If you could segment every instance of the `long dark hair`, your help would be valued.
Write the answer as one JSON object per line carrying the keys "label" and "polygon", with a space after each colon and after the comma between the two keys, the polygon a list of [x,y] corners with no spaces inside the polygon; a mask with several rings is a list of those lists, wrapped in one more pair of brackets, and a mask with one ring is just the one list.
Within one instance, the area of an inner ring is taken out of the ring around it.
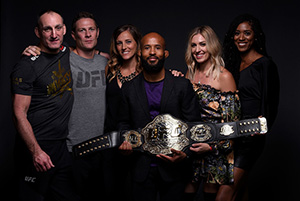
{"label": "long dark hair", "polygon": [[[142,36],[139,30],[133,25],[129,24],[125,24],[125,25],[120,26],[115,29],[111,38],[110,53],[111,58],[108,62],[109,71],[110,71],[109,81],[110,81],[116,76],[116,72],[118,68],[122,65],[123,60],[121,56],[119,54],[116,47],[116,41],[119,35],[125,31],[129,31],[133,38],[137,44],[137,46],[136,55],[137,55],[138,52],[140,48],[140,41],[142,37]],[[138,65],[137,64],[136,70],[138,73],[141,72],[140,60],[138,56],[136,56]]]}
{"label": "long dark hair", "polygon": [[265,39],[265,35],[263,31],[260,23],[259,20],[250,14],[244,14],[237,16],[231,23],[227,32],[224,39],[223,46],[223,56],[225,64],[225,67],[231,72],[235,79],[236,83],[238,83],[239,77],[239,72],[241,59],[240,54],[237,48],[234,43],[234,35],[236,30],[239,25],[240,24],[244,22],[248,22],[252,29],[254,33],[255,41],[253,45],[254,49],[259,53],[265,56],[268,56],[266,49],[265,43],[266,43]]}

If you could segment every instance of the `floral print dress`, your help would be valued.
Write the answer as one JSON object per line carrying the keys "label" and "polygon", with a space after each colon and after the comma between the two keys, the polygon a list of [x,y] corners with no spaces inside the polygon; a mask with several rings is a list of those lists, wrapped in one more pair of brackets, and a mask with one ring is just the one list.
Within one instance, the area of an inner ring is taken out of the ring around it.
{"label": "floral print dress", "polygon": [[[214,142],[210,143],[211,148],[212,146],[212,151],[201,155],[196,155],[193,164],[194,175],[192,181],[197,182],[203,178],[205,179],[204,181],[208,183],[227,184],[233,183],[233,174],[234,158],[232,146],[232,142],[229,140],[224,140],[222,141]],[[218,123],[223,122],[230,122],[239,120],[240,116],[240,103],[239,98],[237,92],[222,92],[207,85],[198,84],[194,83],[193,86],[196,94],[198,98],[201,109],[201,116],[203,121],[208,122]]]}

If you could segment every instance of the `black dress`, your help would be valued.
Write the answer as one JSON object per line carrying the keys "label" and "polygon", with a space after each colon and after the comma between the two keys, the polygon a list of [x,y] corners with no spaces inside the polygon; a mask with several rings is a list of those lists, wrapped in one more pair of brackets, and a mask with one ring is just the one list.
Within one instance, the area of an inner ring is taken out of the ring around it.
{"label": "black dress", "polygon": [[[259,116],[263,116],[267,118],[268,128],[270,130],[275,120],[277,114],[279,99],[279,87],[280,89],[278,72],[276,64],[269,58],[265,57],[261,57],[255,61],[249,66],[240,72],[239,84],[238,85],[239,95],[241,103],[242,119],[252,118],[256,118]],[[263,150],[265,142],[265,135],[257,135],[255,136],[236,139],[234,142],[235,166],[247,170],[251,169]]]}
{"label": "black dress", "polygon": [[117,77],[114,77],[109,83],[109,77],[107,78],[106,89],[106,111],[105,128],[105,132],[114,131],[117,129],[118,114],[119,112],[120,103],[122,99],[122,93],[117,81]]}
{"label": "black dress", "polygon": [[[108,74],[106,78],[106,111],[105,128],[105,132],[116,131],[117,129],[118,120],[119,116],[119,112],[122,99],[122,89],[119,87],[118,82],[118,74],[113,77],[113,75],[110,70],[109,70]],[[139,74],[135,72],[128,76],[124,76],[122,81],[121,81],[124,85],[124,82],[128,82],[134,78]]]}
{"label": "black dress", "polygon": [[[105,132],[116,131],[118,122],[119,112],[122,99],[122,88],[120,88],[118,84],[118,79],[116,75],[111,81],[108,80],[113,76],[110,70],[106,79],[106,109],[105,128]],[[124,156],[119,153],[118,149],[112,149],[112,161],[113,165],[111,171],[113,171],[116,184],[115,189],[118,189],[118,194],[115,195],[120,199],[118,200],[128,201],[132,200],[131,195],[131,187],[130,172],[129,170],[130,166],[130,162],[128,162],[128,157]]]}

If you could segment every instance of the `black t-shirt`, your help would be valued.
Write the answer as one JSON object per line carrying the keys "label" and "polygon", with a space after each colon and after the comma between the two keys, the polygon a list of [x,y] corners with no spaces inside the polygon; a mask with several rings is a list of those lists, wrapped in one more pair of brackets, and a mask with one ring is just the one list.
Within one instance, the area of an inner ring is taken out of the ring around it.
{"label": "black t-shirt", "polygon": [[72,78],[70,68],[69,55],[70,51],[68,46],[62,46],[58,54],[49,54],[42,52],[41,55],[34,57],[23,56],[21,60],[15,65],[11,76],[12,82],[12,93],[31,96],[31,103],[27,113],[27,117],[33,129],[34,134],[37,140],[56,140],[65,139],[68,134],[68,124],[73,102]]}

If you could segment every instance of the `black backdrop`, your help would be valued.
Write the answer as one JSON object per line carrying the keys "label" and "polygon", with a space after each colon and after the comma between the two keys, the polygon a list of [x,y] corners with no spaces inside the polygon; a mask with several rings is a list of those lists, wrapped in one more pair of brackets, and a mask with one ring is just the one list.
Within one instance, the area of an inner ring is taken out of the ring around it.
{"label": "black backdrop", "polygon": [[300,149],[298,128],[300,119],[298,115],[300,111],[298,106],[299,92],[299,45],[300,33],[299,22],[300,16],[297,1],[247,0],[216,0],[206,1],[200,0],[154,1],[109,1],[95,0],[71,1],[53,0],[49,1],[35,0],[20,1],[14,0],[7,1],[1,0],[1,37],[0,102],[0,181],[1,197],[9,197],[8,190],[12,190],[13,162],[12,158],[15,133],[12,120],[11,100],[9,75],[13,65],[19,60],[22,50],[30,44],[36,44],[37,40],[33,31],[36,20],[36,16],[41,8],[55,8],[62,13],[68,30],[65,39],[70,45],[75,45],[70,35],[70,28],[72,20],[76,13],[84,10],[94,13],[100,25],[100,35],[97,49],[107,52],[109,51],[110,38],[113,31],[117,26],[127,23],[135,24],[144,34],[154,30],[164,36],[167,42],[167,48],[170,52],[170,56],[166,61],[166,68],[178,69],[185,72],[186,68],[184,57],[188,33],[194,27],[205,24],[209,25],[215,30],[221,41],[223,41],[224,35],[231,21],[236,15],[247,12],[252,14],[261,20],[267,39],[267,50],[279,68],[281,84],[281,96],[279,112],[274,128],[268,135],[265,150],[251,173],[249,182],[250,190],[250,200],[296,200],[300,189],[299,158]]}

